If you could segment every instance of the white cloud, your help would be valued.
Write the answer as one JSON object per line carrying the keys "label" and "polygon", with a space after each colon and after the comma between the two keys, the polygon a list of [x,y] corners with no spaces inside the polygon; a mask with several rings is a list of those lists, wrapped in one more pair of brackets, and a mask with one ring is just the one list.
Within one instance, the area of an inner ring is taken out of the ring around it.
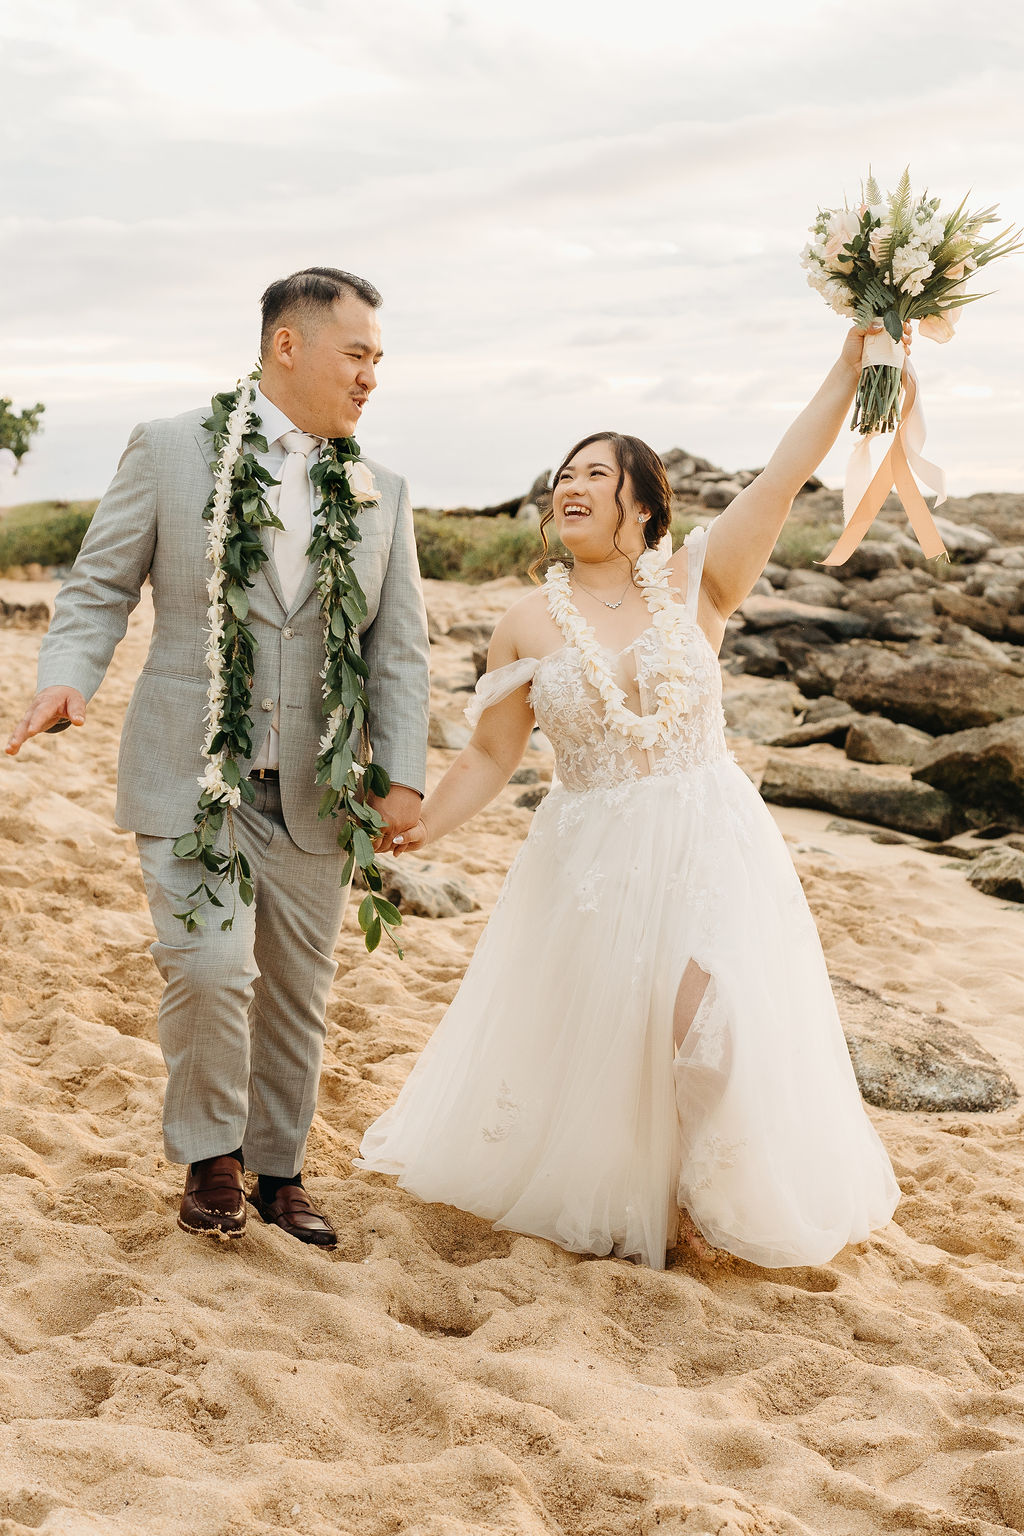
{"label": "white cloud", "polygon": [[[2,394],[47,402],[46,430],[20,476],[23,497],[100,491],[135,420],[188,408],[234,380],[254,358],[258,294],[273,276],[319,260],[367,273],[384,291],[385,367],[362,434],[364,447],[409,475],[419,501],[492,502],[523,488],[578,435],[613,424],[665,447],[677,442],[731,466],[764,462],[797,402],[808,399],[840,346],[843,327],[805,286],[796,257],[816,205],[855,192],[869,165],[893,182],[905,162],[942,197],[1001,203],[1008,216],[1024,214],[1024,173],[1019,156],[1020,16],[1008,3],[963,7],[917,0],[888,12],[885,51],[863,38],[863,10],[848,1],[783,0],[769,12],[751,0],[704,10],[633,0],[627,12],[609,0],[476,0],[441,8],[400,0],[378,9],[339,0],[185,0],[157,9],[115,0],[50,0],[4,20],[0,88],[8,176],[0,222]],[[949,348],[915,347],[930,426],[929,453],[946,464],[953,489],[1024,488],[1014,336],[1024,317],[1024,263],[997,272],[998,295],[971,309]],[[839,477],[848,443],[829,455],[824,472]]]}

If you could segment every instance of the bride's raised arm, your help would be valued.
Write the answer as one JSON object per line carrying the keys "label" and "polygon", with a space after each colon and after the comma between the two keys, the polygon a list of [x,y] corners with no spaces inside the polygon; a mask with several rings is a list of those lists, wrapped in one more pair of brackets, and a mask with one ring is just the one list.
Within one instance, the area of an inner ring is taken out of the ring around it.
{"label": "bride's raised arm", "polygon": [[[860,376],[862,350],[867,328],[851,327],[846,337],[841,355],[810,402],[790,426],[762,472],[717,517],[708,538],[702,585],[723,618],[727,618],[750,593],[768,562],[796,495],[833,445],[851,409]],[[910,325],[904,327],[904,344],[910,350]],[[875,322],[870,330],[880,331],[882,322]]]}

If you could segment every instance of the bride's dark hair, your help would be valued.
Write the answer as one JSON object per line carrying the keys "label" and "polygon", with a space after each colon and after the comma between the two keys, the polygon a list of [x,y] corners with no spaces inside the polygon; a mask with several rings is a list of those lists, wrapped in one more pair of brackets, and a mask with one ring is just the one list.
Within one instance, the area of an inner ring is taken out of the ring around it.
{"label": "bride's dark hair", "polygon": [[[619,470],[615,499],[619,514],[614,536],[615,549],[619,549],[618,534],[624,522],[626,511],[621,495],[628,473],[634,499],[649,515],[643,530],[647,547],[654,547],[668,530],[671,522],[672,493],[662,460],[648,444],[636,437],[609,431],[593,433],[576,443],[565,456],[552,478],[552,487],[556,486],[564,469],[581,450],[597,442],[607,442],[611,445]],[[529,568],[529,574],[535,582],[539,581],[537,571],[549,557],[547,528],[553,518],[553,507],[549,507],[541,519],[540,530],[544,546],[543,551]]]}

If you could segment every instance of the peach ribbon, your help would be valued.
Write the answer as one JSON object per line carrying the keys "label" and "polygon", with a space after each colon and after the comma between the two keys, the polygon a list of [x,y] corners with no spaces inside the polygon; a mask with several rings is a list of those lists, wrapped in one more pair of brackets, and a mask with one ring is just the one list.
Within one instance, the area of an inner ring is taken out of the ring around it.
{"label": "peach ribbon", "polygon": [[[871,469],[871,441],[881,433],[862,437],[851,454],[846,473],[843,502],[845,529],[828,555],[818,563],[825,566],[842,564],[860,543],[891,490],[895,488],[925,557],[949,556],[931,514],[946,498],[944,471],[921,456],[926,436],[926,426],[920,401],[917,375],[902,343],[895,343],[884,332],[882,337],[869,336],[865,342],[863,367],[875,362],[901,366],[904,395],[900,422],[877,470]],[[913,475],[937,494],[933,509],[929,509]]]}

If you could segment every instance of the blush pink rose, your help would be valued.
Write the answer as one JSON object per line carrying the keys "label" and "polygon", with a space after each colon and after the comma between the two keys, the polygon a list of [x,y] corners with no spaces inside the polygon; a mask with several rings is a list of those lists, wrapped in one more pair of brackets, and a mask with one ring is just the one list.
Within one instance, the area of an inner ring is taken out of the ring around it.
{"label": "blush pink rose", "polygon": [[954,327],[959,316],[960,310],[951,310],[941,314],[925,316],[919,322],[919,332],[922,337],[941,343],[945,343],[952,339],[955,333]]}

